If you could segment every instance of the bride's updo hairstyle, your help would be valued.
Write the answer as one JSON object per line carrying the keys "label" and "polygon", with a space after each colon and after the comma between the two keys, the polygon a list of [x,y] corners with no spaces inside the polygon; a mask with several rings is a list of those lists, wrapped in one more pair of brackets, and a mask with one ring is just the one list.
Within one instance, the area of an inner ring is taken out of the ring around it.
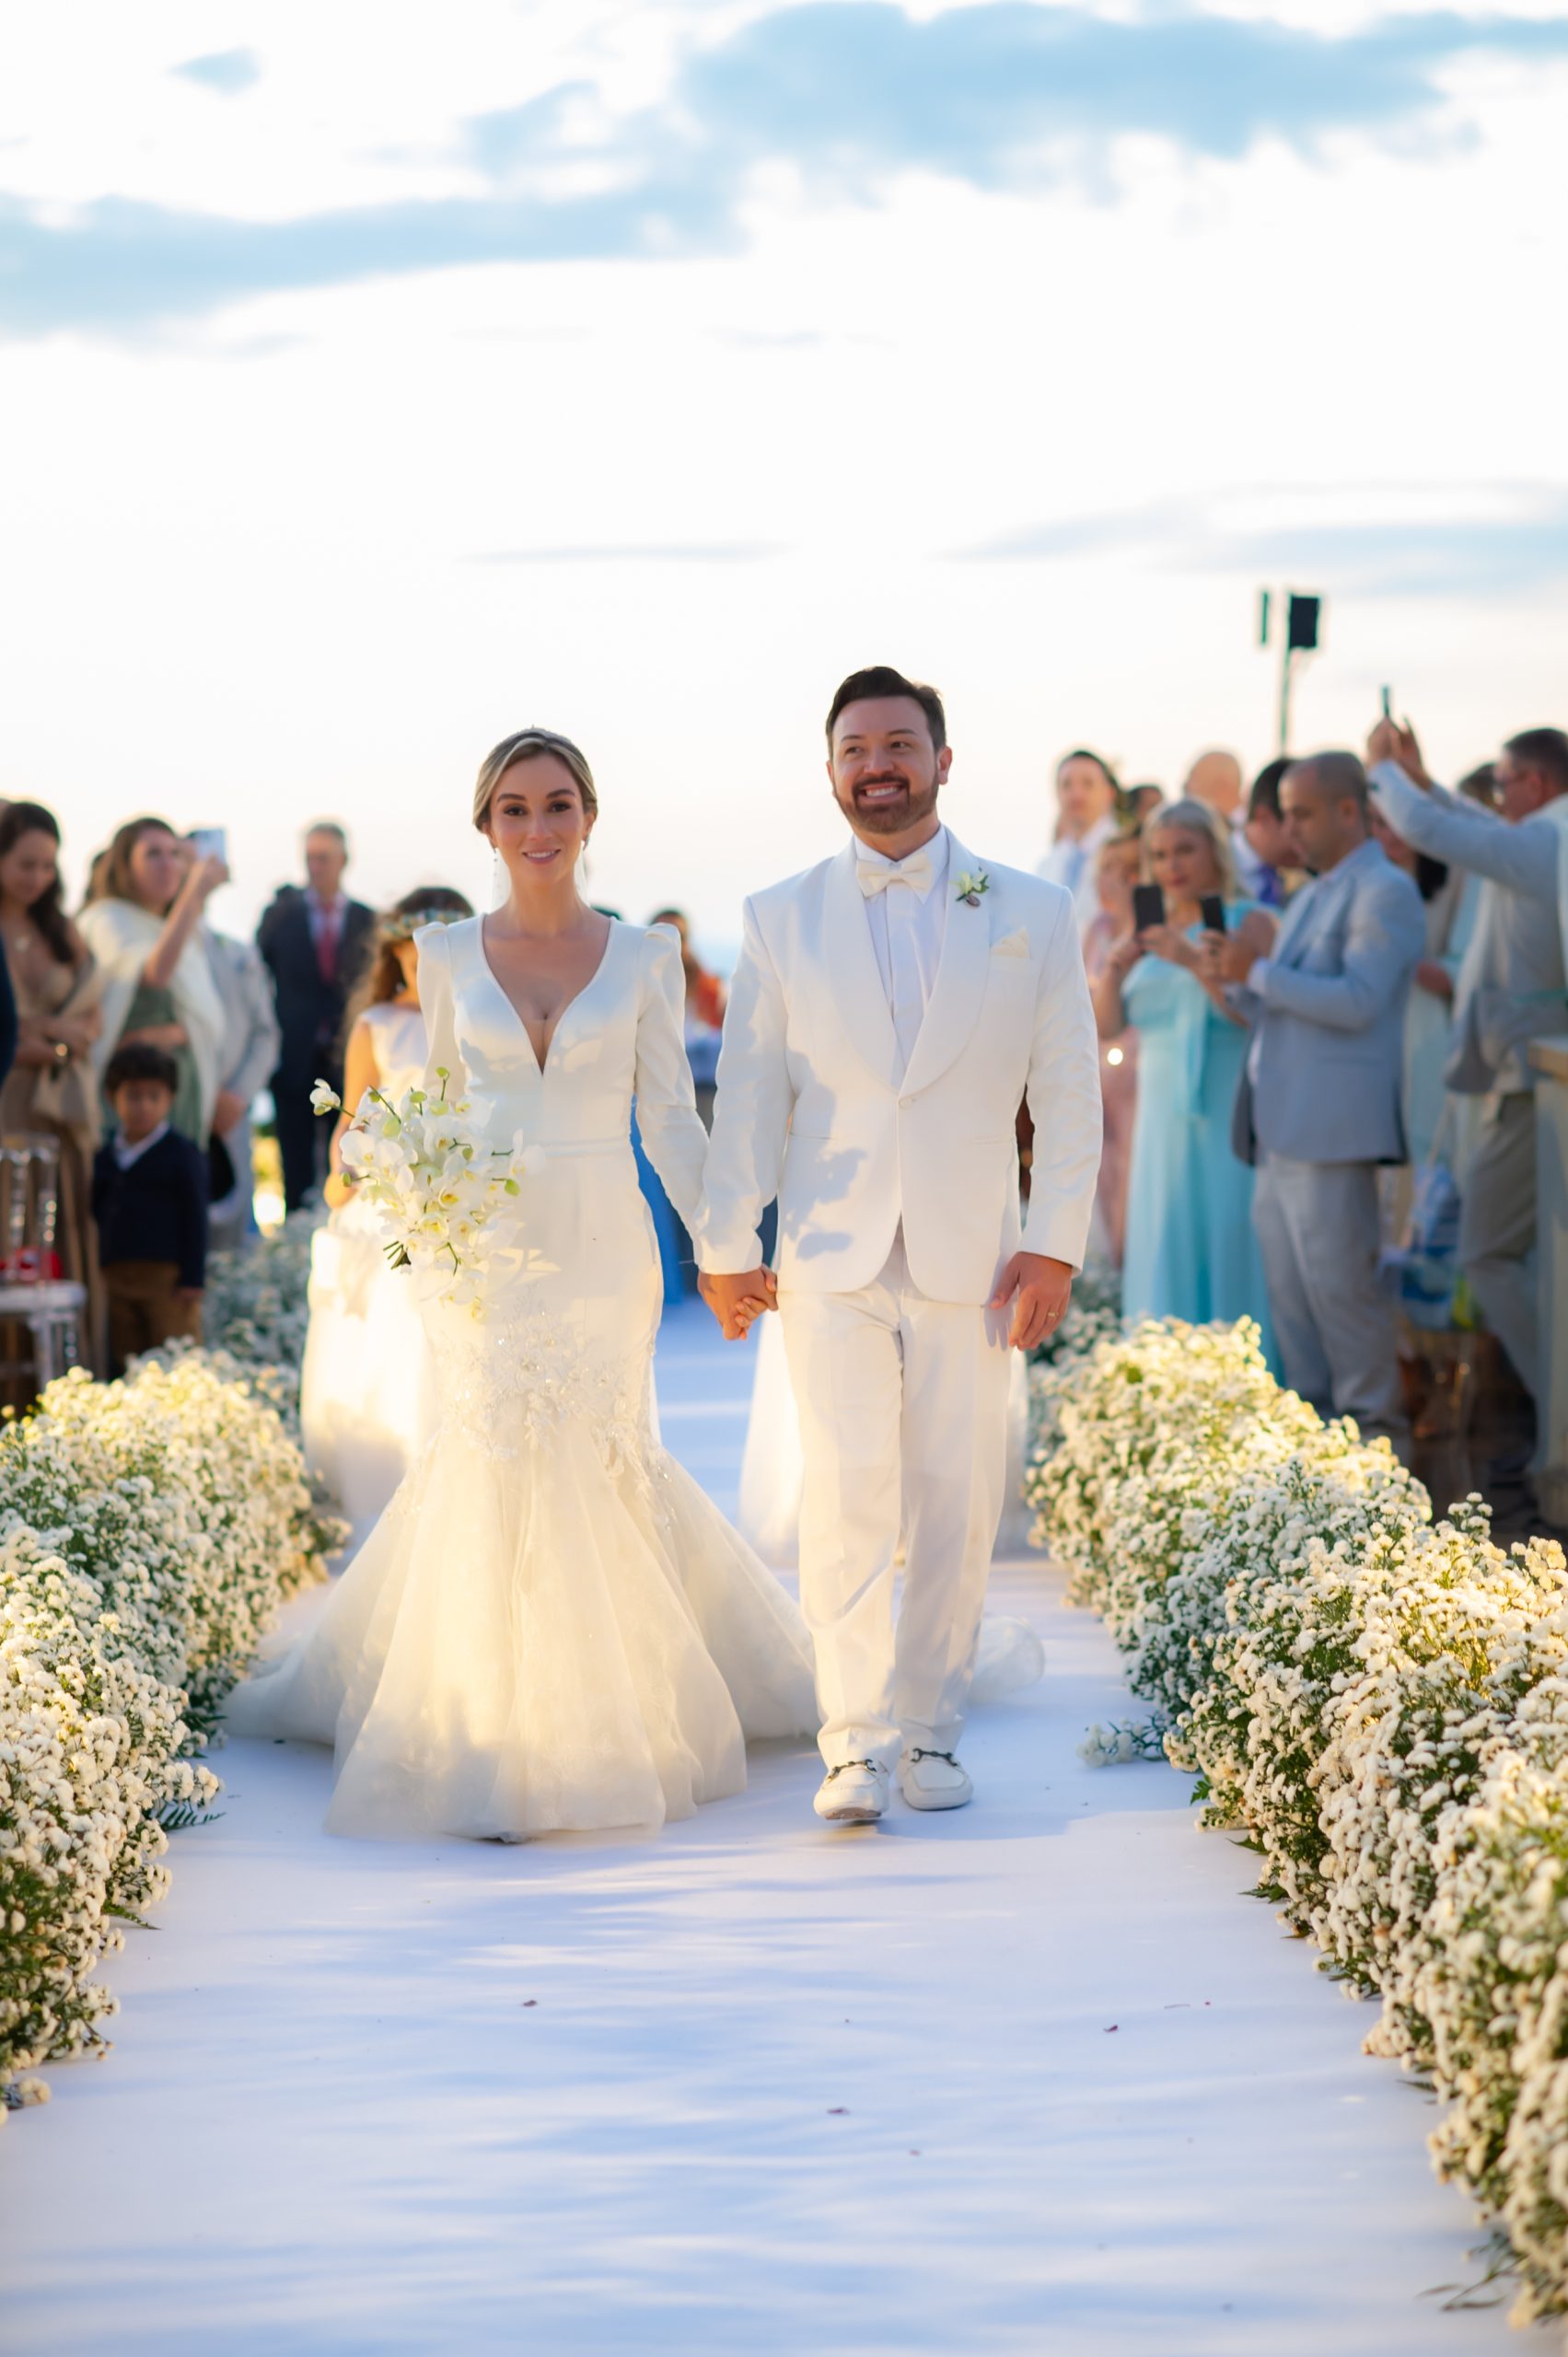
{"label": "bride's updo hairstyle", "polygon": [[585,814],[590,822],[597,819],[598,807],[596,787],[588,762],[577,746],[567,737],[539,726],[521,729],[504,739],[483,759],[477,776],[473,809],[473,824],[480,832],[485,832],[494,798],[505,774],[516,764],[546,755],[555,756],[568,769],[578,787]]}

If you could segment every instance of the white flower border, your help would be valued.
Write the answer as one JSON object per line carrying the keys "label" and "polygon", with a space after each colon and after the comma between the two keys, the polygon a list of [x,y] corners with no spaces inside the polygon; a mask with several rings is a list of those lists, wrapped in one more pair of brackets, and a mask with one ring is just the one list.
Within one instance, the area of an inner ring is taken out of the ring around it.
{"label": "white flower border", "polygon": [[166,1891],[168,1831],[202,1815],[220,1788],[198,1758],[223,1700],[284,1597],[325,1574],[324,1556],[343,1533],[316,1505],[290,1426],[298,1373],[266,1358],[303,1339],[304,1238],[296,1232],[215,1273],[215,1326],[253,1351],[254,1366],[223,1352],[185,1352],[145,1362],[124,1382],[102,1386],[78,1371],[49,1387],[35,1411],[0,1432],[0,2114],[48,2097],[45,2083],[19,2074],[41,2063],[106,2048],[99,2025],[116,2003],[94,1975],[121,1941],[120,1920],[140,1920]]}
{"label": "white flower border", "polygon": [[1568,2308],[1568,1575],[1555,1542],[1497,1548],[1479,1498],[1433,1526],[1430,1499],[1383,1443],[1365,1445],[1351,1422],[1328,1423],[1268,1376],[1252,1326],[1196,1329],[1158,1321],[1033,1374],[1038,1444],[1027,1487],[1039,1514],[1036,1535],[1070,1570],[1072,1598],[1101,1612],[1157,1715],[1149,1728],[1091,1729],[1084,1755],[1100,1760],[1147,1755],[1160,1728],[1168,1759],[1197,1772],[1206,1824],[1237,1829],[1263,1857],[1260,1891],[1323,1950],[1322,1967],[1383,2005],[1367,2046],[1432,2083],[1448,2111],[1430,2142],[1441,2175],[1463,2182],[1508,2242],[1521,2284],[1513,2316],[1521,2323]]}

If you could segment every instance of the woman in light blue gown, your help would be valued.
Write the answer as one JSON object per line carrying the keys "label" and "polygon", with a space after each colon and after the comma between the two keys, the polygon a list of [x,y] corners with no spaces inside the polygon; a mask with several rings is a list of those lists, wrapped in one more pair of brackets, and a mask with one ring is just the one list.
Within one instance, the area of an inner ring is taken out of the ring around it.
{"label": "woman in light blue gown", "polygon": [[1251,1222],[1253,1172],[1235,1155],[1231,1143],[1232,1110],[1251,1034],[1196,973],[1203,897],[1214,894],[1225,902],[1226,928],[1265,955],[1273,938],[1273,921],[1254,903],[1239,897],[1227,830],[1206,805],[1188,799],[1156,811],[1144,831],[1145,873],[1165,893],[1166,923],[1126,935],[1113,949],[1094,994],[1101,1034],[1111,1038],[1129,1025],[1138,1033],[1138,1099],[1132,1150],[1122,1283],[1124,1311],[1130,1316],[1176,1317],[1197,1324],[1250,1317],[1258,1321],[1272,1361],[1272,1344],[1262,1265]]}

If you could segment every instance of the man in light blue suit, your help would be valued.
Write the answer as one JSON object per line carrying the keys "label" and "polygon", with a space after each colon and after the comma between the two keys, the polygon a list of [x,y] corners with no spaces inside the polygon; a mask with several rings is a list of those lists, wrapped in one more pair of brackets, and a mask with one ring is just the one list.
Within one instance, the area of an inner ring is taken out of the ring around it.
{"label": "man in light blue suit", "polygon": [[[1446,1081],[1450,1091],[1487,1100],[1479,1145],[1460,1178],[1462,1206],[1458,1254],[1483,1311],[1532,1397],[1539,1384],[1536,1283],[1530,1261],[1537,1237],[1535,1074],[1527,1052],[1532,1038],[1562,1030],[1568,989],[1568,735],[1555,728],[1530,729],[1507,740],[1495,765],[1498,807],[1491,811],[1443,792],[1427,774],[1417,740],[1409,726],[1383,721],[1367,747],[1374,795],[1390,827],[1423,852],[1483,877],[1475,925],[1458,980]],[[1504,1460],[1493,1474],[1524,1469]]]}
{"label": "man in light blue suit", "polygon": [[1315,877],[1289,905],[1270,956],[1248,960],[1236,945],[1211,940],[1206,955],[1255,1033],[1238,1095],[1233,1142],[1239,1155],[1260,1167],[1253,1211],[1285,1381],[1323,1412],[1353,1416],[1365,1433],[1404,1436],[1391,1300],[1378,1288],[1379,1227],[1376,1166],[1406,1159],[1400,1113],[1405,1007],[1414,967],[1424,951],[1424,922],[1419,890],[1369,837],[1366,773],[1354,755],[1332,751],[1294,764],[1281,784],[1281,807],[1296,861]]}

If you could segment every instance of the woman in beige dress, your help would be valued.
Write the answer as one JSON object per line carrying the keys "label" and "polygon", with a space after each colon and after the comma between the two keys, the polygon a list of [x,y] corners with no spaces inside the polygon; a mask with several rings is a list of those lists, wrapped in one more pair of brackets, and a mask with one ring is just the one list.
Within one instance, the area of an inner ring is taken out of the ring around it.
{"label": "woman in beige dress", "polygon": [[100,1125],[91,1055],[101,1028],[99,975],[87,948],[62,907],[58,823],[43,806],[24,801],[10,803],[0,815],[0,936],[17,1006],[18,1041],[16,1063],[0,1089],[0,1134],[8,1144],[29,1136],[49,1139],[58,1150],[59,1170],[54,1249],[62,1276],[87,1284],[91,1303],[87,1341],[92,1364],[100,1365],[102,1324],[89,1204],[91,1162]]}

